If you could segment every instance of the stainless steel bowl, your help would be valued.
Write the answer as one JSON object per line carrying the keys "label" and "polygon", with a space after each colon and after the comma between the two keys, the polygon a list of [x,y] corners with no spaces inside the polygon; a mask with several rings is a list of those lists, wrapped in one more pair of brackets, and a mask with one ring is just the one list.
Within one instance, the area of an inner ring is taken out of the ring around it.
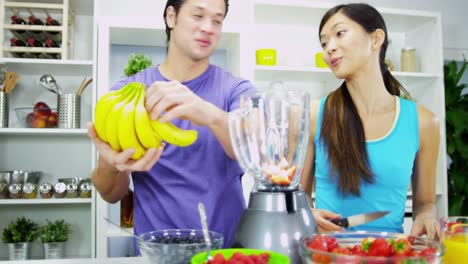
{"label": "stainless steel bowl", "polygon": [[76,184],[74,185],[79,186],[80,182],[83,179],[80,177],[71,177],[67,178],[60,178],[59,177],[58,182],[62,182],[66,184],[66,185],[71,184]]}
{"label": "stainless steel bowl", "polygon": [[11,179],[12,171],[0,171],[0,183],[8,184],[9,185],[11,181]]}
{"label": "stainless steel bowl", "polygon": [[39,181],[42,176],[42,172],[40,171],[28,171],[16,170],[11,172],[11,177],[10,184],[23,184],[28,183],[39,184]]}

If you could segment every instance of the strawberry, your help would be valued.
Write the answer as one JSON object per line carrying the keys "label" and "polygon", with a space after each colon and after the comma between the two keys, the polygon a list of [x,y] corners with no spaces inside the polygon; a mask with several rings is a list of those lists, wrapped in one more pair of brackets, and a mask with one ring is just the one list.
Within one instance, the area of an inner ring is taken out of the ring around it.
{"label": "strawberry", "polygon": [[368,253],[369,256],[384,256],[386,257],[391,255],[392,253],[392,248],[387,240],[379,237],[380,238],[376,238],[372,243],[369,248]]}
{"label": "strawberry", "polygon": [[313,239],[308,243],[307,247],[314,250],[327,251],[328,251],[328,248],[325,236],[319,235],[317,235],[313,237]]}
{"label": "strawberry", "polygon": [[[326,236],[319,235],[315,235],[312,239],[308,244],[307,247],[313,250],[322,251],[328,252],[328,247],[326,241]],[[330,263],[331,259],[329,256],[323,254],[317,253],[313,253],[312,256],[314,263]]]}
{"label": "strawberry", "polygon": [[365,251],[363,250],[361,245],[354,245],[351,249],[352,255],[359,256],[365,256],[367,255]]}
{"label": "strawberry", "polygon": [[363,251],[367,253],[371,245],[375,239],[376,238],[370,237],[366,237],[368,238],[363,239],[361,243],[362,249]]}
{"label": "strawberry", "polygon": [[411,252],[412,251],[410,242],[405,238],[399,238],[393,242],[392,247],[394,251],[394,255],[399,256],[407,256],[409,252]]}
{"label": "strawberry", "polygon": [[419,252],[419,255],[422,256],[432,256],[436,254],[437,252],[435,248],[429,247]]}
{"label": "strawberry", "polygon": [[333,250],[339,246],[337,241],[335,237],[331,236],[325,236],[325,240],[327,245],[327,250],[328,252],[332,252]]}
{"label": "strawberry", "polygon": [[341,247],[339,246],[337,247],[332,250],[333,253],[345,255],[352,255],[352,251],[350,249],[346,247]]}

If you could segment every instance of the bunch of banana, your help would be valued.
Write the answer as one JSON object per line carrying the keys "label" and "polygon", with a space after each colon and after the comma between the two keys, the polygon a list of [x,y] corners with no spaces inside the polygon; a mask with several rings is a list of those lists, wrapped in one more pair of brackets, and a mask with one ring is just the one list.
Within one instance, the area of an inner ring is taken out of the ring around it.
{"label": "bunch of banana", "polygon": [[145,85],[138,82],[131,82],[120,89],[116,91],[110,92],[101,97],[97,103],[95,111],[95,129],[100,139],[108,143],[115,151],[121,151],[130,148],[134,148],[135,152],[131,159],[137,160],[143,156],[148,148],[161,146],[162,141],[179,146],[188,146],[195,142],[198,135],[196,130],[183,130],[168,122],[162,123],[156,120],[152,120],[144,105],[145,99]]}

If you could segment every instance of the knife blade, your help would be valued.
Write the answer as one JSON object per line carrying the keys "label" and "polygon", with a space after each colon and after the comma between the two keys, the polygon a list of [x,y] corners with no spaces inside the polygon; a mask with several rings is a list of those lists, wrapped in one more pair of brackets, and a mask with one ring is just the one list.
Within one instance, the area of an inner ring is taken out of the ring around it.
{"label": "knife blade", "polygon": [[346,228],[360,225],[373,221],[386,215],[391,211],[378,211],[376,212],[375,212],[360,214],[346,217],[346,218],[337,219],[329,220],[333,223],[344,228]]}

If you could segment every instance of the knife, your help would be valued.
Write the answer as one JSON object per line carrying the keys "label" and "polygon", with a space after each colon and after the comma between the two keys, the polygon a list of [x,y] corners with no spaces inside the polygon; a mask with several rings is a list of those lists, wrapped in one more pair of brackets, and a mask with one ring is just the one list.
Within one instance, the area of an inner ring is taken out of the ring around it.
{"label": "knife", "polygon": [[374,212],[349,216],[346,218],[337,219],[329,220],[333,223],[344,228],[346,228],[356,226],[370,222],[382,217],[388,214],[391,211],[377,211],[379,212]]}

